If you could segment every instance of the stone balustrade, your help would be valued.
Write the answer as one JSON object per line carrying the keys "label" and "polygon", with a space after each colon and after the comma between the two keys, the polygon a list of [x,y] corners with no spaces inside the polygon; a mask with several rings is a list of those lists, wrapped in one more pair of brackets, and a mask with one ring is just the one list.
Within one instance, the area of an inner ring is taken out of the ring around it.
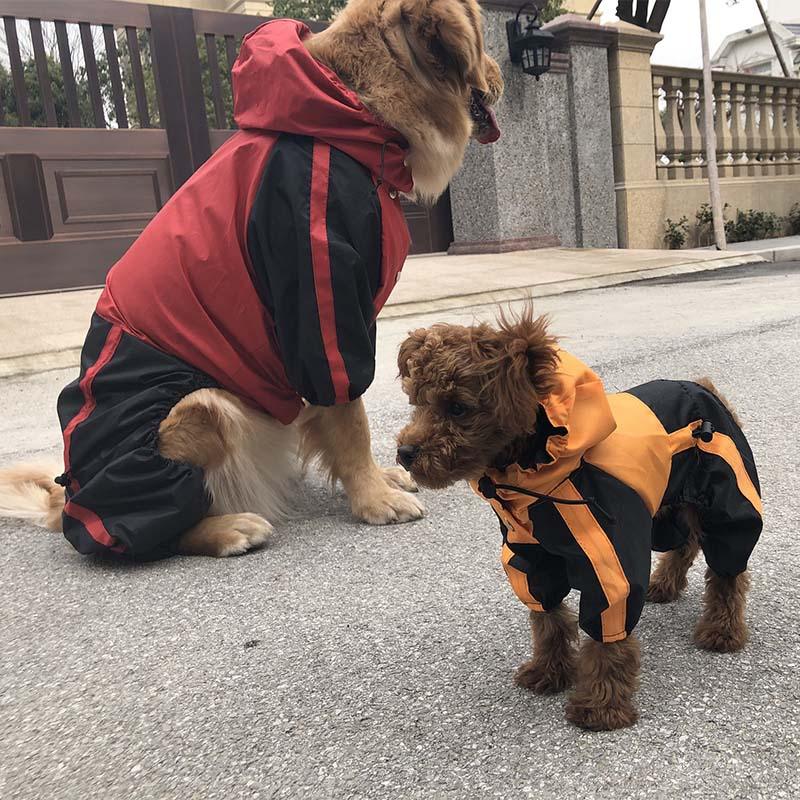
{"label": "stone balustrade", "polygon": [[[714,126],[717,143],[717,161],[721,178],[800,175],[800,127],[798,123],[800,108],[800,80],[735,73],[713,72]],[[665,181],[682,180],[706,177],[702,71],[653,65],[652,70],[653,116],[655,136],[656,179]]]}

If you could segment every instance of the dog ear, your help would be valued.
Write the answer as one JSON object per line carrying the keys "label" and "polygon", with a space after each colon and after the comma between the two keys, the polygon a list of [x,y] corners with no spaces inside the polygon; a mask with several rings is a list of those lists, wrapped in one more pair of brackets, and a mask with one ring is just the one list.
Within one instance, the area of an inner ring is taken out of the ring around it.
{"label": "dog ear", "polygon": [[423,346],[428,336],[428,329],[421,328],[414,331],[411,331],[406,339],[401,345],[398,354],[398,371],[401,378],[409,378],[411,370],[411,363],[414,359],[414,357]]}
{"label": "dog ear", "polygon": [[498,319],[498,326],[509,357],[520,370],[526,370],[530,382],[538,396],[544,396],[553,390],[555,383],[555,373],[558,362],[557,349],[557,338],[548,334],[549,319],[546,315],[534,316],[532,303],[528,302],[517,316],[501,310]]}
{"label": "dog ear", "polygon": [[475,0],[399,0],[399,21],[410,52],[413,65],[432,76],[435,81],[445,81],[462,90],[469,86],[486,93],[489,89],[485,74],[480,9]]}
{"label": "dog ear", "polygon": [[490,385],[498,419],[505,430],[520,435],[531,431],[535,422],[534,411],[540,400],[554,388],[558,358],[556,349],[557,339],[547,334],[548,318],[542,317],[534,318],[531,304],[526,306],[517,317],[501,311],[498,321],[498,328],[494,333],[498,353],[490,362]]}

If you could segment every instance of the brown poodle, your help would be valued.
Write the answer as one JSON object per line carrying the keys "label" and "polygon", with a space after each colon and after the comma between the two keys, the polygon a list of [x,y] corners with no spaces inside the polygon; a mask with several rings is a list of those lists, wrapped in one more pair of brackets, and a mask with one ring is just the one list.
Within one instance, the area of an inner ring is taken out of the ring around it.
{"label": "brown poodle", "polygon": [[[530,608],[534,655],[516,673],[517,684],[539,694],[560,692],[575,684],[567,706],[567,719],[582,727],[598,731],[629,726],[639,717],[633,699],[638,684],[640,653],[633,631],[646,600],[673,602],[686,586],[686,574],[701,547],[708,565],[703,613],[693,635],[698,647],[724,653],[741,649],[748,639],[744,611],[748,586],[747,561],[761,530],[760,490],[752,454],[736,417],[709,381],[654,381],[615,395],[606,395],[599,378],[584,364],[558,347],[543,317],[535,318],[529,306],[517,319],[502,315],[496,328],[485,323],[470,327],[442,324],[412,332],[401,347],[398,360],[403,386],[414,408],[412,419],[398,437],[398,460],[423,487],[442,488],[464,478],[501,520],[502,562],[514,592]],[[580,592],[579,619],[561,603],[572,588]],[[650,548],[665,552],[650,580]],[[578,624],[590,636],[578,649]]]}

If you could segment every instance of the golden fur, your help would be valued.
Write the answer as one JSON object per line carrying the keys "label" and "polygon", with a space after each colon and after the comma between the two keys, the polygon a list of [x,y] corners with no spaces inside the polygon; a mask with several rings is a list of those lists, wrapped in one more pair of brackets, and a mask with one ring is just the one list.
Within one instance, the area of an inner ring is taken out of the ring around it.
{"label": "golden fur", "polygon": [[63,471],[62,465],[31,465],[17,465],[0,471],[0,517],[13,517],[20,518],[54,531],[61,531],[61,515],[64,505],[64,489],[53,482],[53,477]]}
{"label": "golden fur", "polygon": [[[371,455],[369,428],[361,399],[335,408],[307,408],[293,426],[283,426],[222,390],[203,389],[182,398],[159,427],[159,448],[163,456],[204,467],[207,487],[212,497],[211,517],[183,535],[180,546],[184,553],[217,556],[236,554],[262,544],[272,526],[292,507],[298,453],[306,464],[317,460],[333,481],[342,481],[356,517],[372,524],[403,522],[421,517],[425,509],[409,492],[417,489],[412,479],[400,468],[379,469]],[[503,86],[498,66],[484,51],[480,11],[476,0],[352,0],[328,29],[308,39],[307,47],[313,56],[334,70],[376,116],[405,136],[410,146],[407,162],[413,174],[415,199],[433,202],[445,189],[461,163],[470,136],[476,132],[468,109],[472,88],[482,92],[487,106],[499,99]],[[51,480],[61,468],[20,468],[0,472],[0,514],[21,517],[59,531],[65,492]]]}
{"label": "golden fur", "polygon": [[[517,318],[501,315],[496,326],[483,323],[469,327],[442,324],[411,332],[399,349],[398,364],[402,385],[413,407],[411,422],[398,435],[398,458],[405,447],[414,450],[409,470],[419,484],[438,489],[462,479],[479,479],[492,464],[514,462],[524,448],[528,436],[535,430],[536,418],[530,411],[552,387],[556,365],[555,338],[549,334],[545,317],[536,318],[528,304]],[[532,612],[533,658],[520,667],[515,677],[517,684],[538,694],[559,692],[576,683],[566,708],[567,719],[589,730],[608,730],[633,725],[639,717],[633,699],[639,681],[639,644],[633,636],[611,644],[588,640],[576,651],[578,634],[574,615],[562,605],[549,612]],[[725,653],[743,648],[748,636],[744,612],[749,579],[746,572],[736,577],[722,577],[707,571],[703,612],[694,632],[694,642],[701,648]],[[703,535],[696,507],[686,506],[662,508],[661,514],[682,514],[691,532],[687,543],[680,549],[663,555],[652,576],[647,599],[658,603],[676,600],[686,585],[686,575],[699,550]],[[709,379],[697,381],[716,395],[739,421]]]}
{"label": "golden fur", "polygon": [[483,92],[487,103],[492,104],[502,95],[503,83],[499,67],[484,51],[480,6],[475,0],[351,0],[329,27],[309,40],[307,46],[311,54],[338,74],[358,95],[366,107],[389,126],[401,132],[410,146],[407,162],[413,174],[415,200],[431,202],[441,195],[460,166],[473,129],[468,107],[472,87]]}
{"label": "golden fur", "polygon": [[419,518],[425,513],[421,503],[408,492],[416,491],[416,485],[407,473],[397,468],[380,469],[371,456],[369,427],[363,404],[358,401],[330,407],[308,408],[301,420],[301,450],[304,463],[317,461],[332,482],[340,481],[349,497],[354,515],[371,524],[383,524],[408,521]]}

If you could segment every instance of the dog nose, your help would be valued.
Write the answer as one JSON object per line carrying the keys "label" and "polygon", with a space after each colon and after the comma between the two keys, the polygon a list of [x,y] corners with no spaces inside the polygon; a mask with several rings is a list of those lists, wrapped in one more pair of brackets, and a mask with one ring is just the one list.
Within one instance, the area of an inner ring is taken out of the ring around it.
{"label": "dog nose", "polygon": [[407,470],[412,466],[420,450],[419,446],[409,445],[400,445],[397,450],[397,461]]}

